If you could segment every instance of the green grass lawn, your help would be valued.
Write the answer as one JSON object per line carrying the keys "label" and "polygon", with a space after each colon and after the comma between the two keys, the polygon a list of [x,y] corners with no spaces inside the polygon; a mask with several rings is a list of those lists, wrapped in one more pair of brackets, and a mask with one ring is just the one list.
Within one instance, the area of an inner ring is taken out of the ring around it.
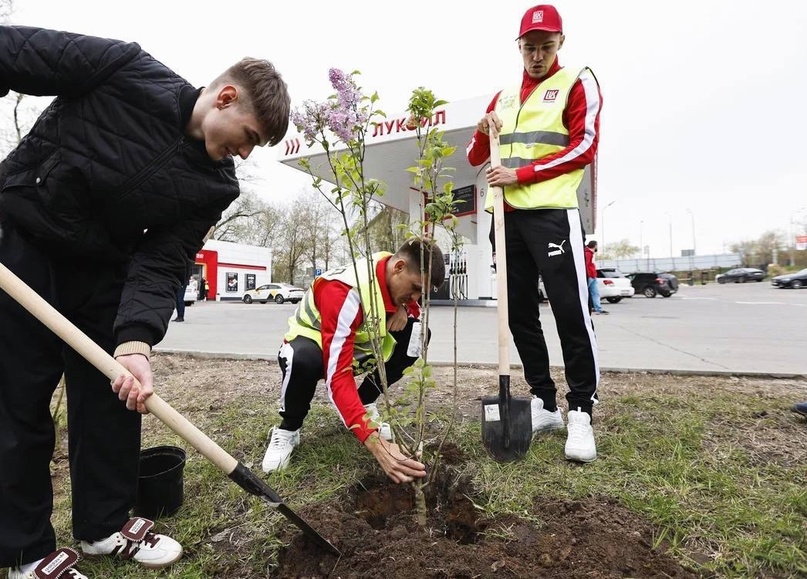
{"label": "green grass lawn", "polygon": [[[487,456],[481,444],[477,394],[495,382],[495,369],[460,369],[460,418],[450,438],[464,456],[464,468],[476,492],[473,499],[481,514],[525,516],[536,496],[571,500],[595,496],[611,497],[655,527],[654,544],[663,545],[678,561],[706,577],[807,577],[807,423],[788,408],[807,394],[804,383],[793,380],[639,374],[615,374],[604,376],[602,403],[594,410],[599,459],[583,467],[563,460],[564,433],[556,433],[534,441],[525,461],[508,464],[497,464]],[[169,402],[230,453],[266,480],[295,510],[339,499],[368,474],[378,471],[374,461],[342,427],[329,404],[317,400],[303,430],[303,442],[286,471],[268,476],[259,471],[268,429],[278,421],[274,384],[276,369],[254,361],[229,361],[241,365],[244,390],[235,386],[210,398],[203,387],[183,391],[183,385],[205,383],[197,377],[207,371],[210,388],[215,388],[215,373],[204,360],[187,363],[177,358],[171,367],[176,383],[164,380],[160,392]],[[204,578],[232,574],[237,568],[244,576],[265,577],[277,561],[279,529],[290,524],[260,500],[244,492],[152,416],[144,421],[144,447],[174,443],[189,450],[185,474],[185,503],[179,513],[157,524],[184,544],[187,555],[170,570],[146,571],[130,563],[113,566],[107,561],[82,562],[82,570],[92,577],[140,578],[147,577]],[[56,463],[56,501],[54,518],[58,536],[69,543],[69,495],[64,458]],[[431,415],[435,425],[445,424],[449,409],[437,406]],[[438,383],[451,384],[451,368],[437,368]]]}

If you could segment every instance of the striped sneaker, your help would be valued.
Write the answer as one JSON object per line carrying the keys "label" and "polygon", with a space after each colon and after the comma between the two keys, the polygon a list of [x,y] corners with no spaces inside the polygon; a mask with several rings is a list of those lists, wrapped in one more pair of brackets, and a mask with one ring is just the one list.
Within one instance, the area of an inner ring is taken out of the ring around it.
{"label": "striped sneaker", "polygon": [[183,551],[182,546],[175,540],[164,535],[154,533],[151,529],[155,522],[140,517],[136,517],[129,520],[122,530],[104,539],[95,542],[81,541],[81,548],[84,554],[91,557],[108,555],[119,556],[125,559],[133,559],[148,568],[157,569],[169,566],[180,559]]}
{"label": "striped sneaker", "polygon": [[55,551],[43,559],[36,562],[24,565],[21,567],[11,568],[8,572],[8,579],[88,579],[88,577],[79,572],[75,567],[80,559],[80,555],[74,550],[70,548],[63,548]]}

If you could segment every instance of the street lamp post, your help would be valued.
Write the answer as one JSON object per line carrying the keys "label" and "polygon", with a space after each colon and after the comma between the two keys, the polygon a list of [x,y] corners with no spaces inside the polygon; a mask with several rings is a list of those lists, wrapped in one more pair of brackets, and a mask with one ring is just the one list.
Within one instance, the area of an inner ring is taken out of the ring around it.
{"label": "street lamp post", "polygon": [[[669,250],[671,261],[675,260],[674,259],[673,248],[672,222],[672,217],[670,213],[667,213],[669,224]],[[671,263],[671,266],[674,270],[674,267]]]}
{"label": "street lamp post", "polygon": [[[690,272],[694,269],[694,261],[696,253],[696,238],[695,231],[694,212],[688,208],[687,211],[690,215],[691,219],[692,231],[692,249],[690,257]],[[690,280],[690,284],[692,281],[692,273],[690,273]]]}
{"label": "street lamp post", "polygon": [[696,239],[695,228],[694,213],[691,209],[687,209],[687,211],[690,215],[691,219],[692,239],[692,252],[693,256],[696,255]]}
{"label": "street lamp post", "polygon": [[643,220],[640,220],[640,232],[639,230],[640,236],[640,260],[644,254],[643,237]]}
{"label": "street lamp post", "polygon": [[602,250],[606,252],[605,231],[605,213],[606,209],[613,205],[617,201],[615,200],[609,203],[603,207],[601,214],[601,240]]}

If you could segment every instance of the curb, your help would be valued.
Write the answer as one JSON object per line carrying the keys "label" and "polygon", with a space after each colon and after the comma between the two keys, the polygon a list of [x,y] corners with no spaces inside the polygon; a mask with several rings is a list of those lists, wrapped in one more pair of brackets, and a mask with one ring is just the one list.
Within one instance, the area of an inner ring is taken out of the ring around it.
{"label": "curb", "polygon": [[[610,367],[600,367],[601,373],[630,374],[652,374],[665,375],[729,377],[767,379],[807,380],[807,373],[757,372],[745,371],[695,370],[673,369],[653,369]],[[212,352],[189,350],[155,348],[153,353],[162,354],[175,354],[207,359],[215,358],[233,360],[264,360],[272,364],[277,365],[276,356],[253,354],[242,354],[226,352]],[[498,363],[486,363],[458,362],[457,367],[498,369]],[[438,361],[429,363],[435,367],[453,367],[453,362]],[[513,363],[511,368],[522,369],[523,365]],[[551,364],[552,369],[559,370],[564,367]]]}

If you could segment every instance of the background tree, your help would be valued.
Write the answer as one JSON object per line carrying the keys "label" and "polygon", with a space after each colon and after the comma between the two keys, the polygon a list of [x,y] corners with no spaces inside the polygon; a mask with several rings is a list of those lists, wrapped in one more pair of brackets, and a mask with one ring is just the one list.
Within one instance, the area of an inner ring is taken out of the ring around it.
{"label": "background tree", "polygon": [[11,16],[14,10],[14,4],[13,0],[0,0],[0,24],[6,24],[10,22]]}
{"label": "background tree", "polygon": [[[0,159],[4,158],[18,143],[30,129],[38,116],[51,100],[46,97],[34,98],[12,91],[0,99],[0,117],[3,121],[0,125]],[[0,24],[10,24],[15,7],[13,0],[0,0]]]}
{"label": "background tree", "polygon": [[607,259],[620,259],[629,258],[640,252],[640,247],[632,245],[628,239],[623,239],[617,242],[607,244],[604,248],[600,248],[599,254],[598,258],[602,260]]}
{"label": "background tree", "polygon": [[758,238],[754,240],[744,240],[730,245],[729,250],[733,253],[739,254],[743,266],[756,267],[767,267],[767,265],[778,262],[780,257],[784,257],[784,252],[786,245],[783,241],[784,234],[781,231],[771,230],[765,232]]}
{"label": "background tree", "polygon": [[405,240],[404,228],[409,225],[409,215],[390,206],[382,205],[378,208],[378,213],[370,221],[368,226],[372,247],[392,252],[396,251]]}

